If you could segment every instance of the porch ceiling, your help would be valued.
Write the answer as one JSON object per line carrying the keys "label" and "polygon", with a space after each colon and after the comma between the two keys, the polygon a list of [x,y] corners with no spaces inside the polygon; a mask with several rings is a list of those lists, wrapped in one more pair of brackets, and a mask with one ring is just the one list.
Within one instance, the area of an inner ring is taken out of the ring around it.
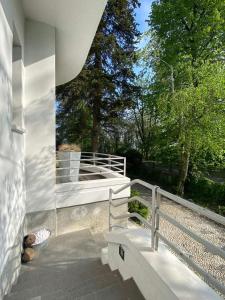
{"label": "porch ceiling", "polygon": [[48,24],[56,28],[56,85],[62,84],[72,79],[78,75],[84,64],[90,48],[105,7],[107,0],[30,0],[22,0],[24,9],[25,17],[36,21]]}

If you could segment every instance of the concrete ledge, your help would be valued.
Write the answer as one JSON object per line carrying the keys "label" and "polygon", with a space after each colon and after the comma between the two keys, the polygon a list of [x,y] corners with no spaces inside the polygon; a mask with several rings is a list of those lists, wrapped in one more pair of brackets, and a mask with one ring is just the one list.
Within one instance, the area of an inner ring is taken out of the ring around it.
{"label": "concrete ledge", "polygon": [[[126,271],[135,281],[145,298],[149,300],[159,299],[176,300],[174,299],[185,300],[217,300],[221,299],[216,293],[180,260],[176,256],[172,254],[164,244],[160,244],[158,253],[150,250],[151,240],[150,231],[143,229],[133,229],[135,230],[118,231],[114,231],[106,234],[106,239],[108,242],[109,247],[117,245],[117,249],[114,248],[113,255],[119,270]],[[119,255],[119,246],[120,244],[124,245],[124,253],[125,251],[124,261]],[[113,252],[109,250],[109,254]],[[113,258],[109,257],[109,261]]]}
{"label": "concrete ledge", "polygon": [[[56,207],[59,208],[85,204],[98,202],[105,201],[109,199],[109,189],[111,188],[115,190],[120,188],[124,185],[130,182],[130,178],[122,176],[120,177],[110,178],[94,180],[85,181],[68,183],[58,184],[56,186]],[[113,199],[125,198],[130,196],[130,188],[127,188],[120,193],[115,195],[113,195]]]}

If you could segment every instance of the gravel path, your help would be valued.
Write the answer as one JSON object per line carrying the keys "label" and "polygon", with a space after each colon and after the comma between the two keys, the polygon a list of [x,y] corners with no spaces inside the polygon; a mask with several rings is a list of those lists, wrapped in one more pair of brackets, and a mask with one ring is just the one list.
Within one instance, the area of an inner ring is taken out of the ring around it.
{"label": "gravel path", "polygon": [[[206,250],[205,247],[194,240],[177,228],[166,221],[161,219],[160,224],[160,233],[180,248],[186,254],[190,256],[193,260],[205,270],[225,285],[225,260],[216,255],[214,255]],[[225,250],[225,227],[214,222],[176,203],[165,198],[162,199],[160,209],[174,219],[200,236]],[[134,189],[140,191],[141,195],[144,199],[149,200],[151,196],[148,190],[140,186],[135,185]],[[149,215],[149,220],[152,218]]]}

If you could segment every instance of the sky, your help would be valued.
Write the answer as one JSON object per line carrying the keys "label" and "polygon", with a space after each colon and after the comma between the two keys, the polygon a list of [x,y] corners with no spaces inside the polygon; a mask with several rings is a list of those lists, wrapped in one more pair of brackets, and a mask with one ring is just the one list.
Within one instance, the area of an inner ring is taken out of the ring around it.
{"label": "sky", "polygon": [[[141,33],[145,32],[148,28],[148,25],[146,21],[149,17],[149,15],[151,7],[153,0],[140,0],[141,4],[140,8],[137,8],[136,11],[136,21],[138,24],[138,29]],[[137,48],[141,49],[145,44],[145,40],[141,39],[139,43],[138,42]],[[141,69],[136,64],[134,67],[134,71],[137,75],[139,73]]]}
{"label": "sky", "polygon": [[140,8],[137,8],[136,11],[136,20],[139,25],[138,28],[141,33],[147,30],[148,29],[148,25],[146,21],[148,19],[151,7],[153,0],[140,0],[141,4]]}

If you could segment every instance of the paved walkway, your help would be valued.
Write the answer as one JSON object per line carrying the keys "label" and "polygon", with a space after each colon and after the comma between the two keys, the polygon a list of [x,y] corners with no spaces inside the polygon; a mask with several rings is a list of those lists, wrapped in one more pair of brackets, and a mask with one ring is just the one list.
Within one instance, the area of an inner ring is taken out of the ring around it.
{"label": "paved walkway", "polygon": [[103,236],[93,236],[88,229],[81,231],[59,236],[50,240],[48,246],[40,251],[39,256],[32,262],[22,267],[21,274],[16,285],[13,288],[11,294],[6,297],[7,300],[25,300],[29,299],[36,300],[97,300],[123,300],[127,299],[134,300],[143,300],[143,298],[134,282],[130,280],[124,282],[118,272],[111,272],[108,266],[103,266],[100,261],[100,250],[104,243]]}

